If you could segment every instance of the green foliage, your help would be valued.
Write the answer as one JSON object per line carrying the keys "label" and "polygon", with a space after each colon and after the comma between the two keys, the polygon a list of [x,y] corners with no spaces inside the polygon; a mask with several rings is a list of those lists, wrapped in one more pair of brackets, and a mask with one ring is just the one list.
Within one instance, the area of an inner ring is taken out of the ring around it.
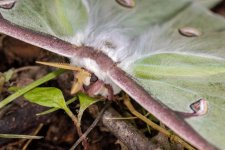
{"label": "green foliage", "polygon": [[40,104],[38,105],[49,107],[65,109],[63,108],[67,107],[65,102],[64,97],[61,91],[61,90],[58,89],[53,87],[38,87],[26,93],[25,93],[24,97],[29,101],[33,103]]}
{"label": "green foliage", "polygon": [[65,72],[64,70],[59,70],[52,72],[37,80],[33,82],[25,87],[21,89],[20,89],[13,94],[6,98],[0,102],[0,109],[17,98],[21,96],[32,89],[52,79],[56,77]]}
{"label": "green foliage", "polygon": [[[27,100],[33,103],[39,104],[39,105],[43,106],[50,107],[58,109],[63,109],[71,119],[72,119],[76,126],[77,126],[77,119],[72,112],[68,107],[66,104],[64,97],[60,89],[53,87],[38,87],[26,93],[24,96]],[[43,113],[48,113],[55,110],[50,110],[46,112]]]}
{"label": "green foliage", "polygon": [[[39,114],[37,115],[41,115],[50,113],[59,109],[63,109],[72,119],[74,116],[67,106],[63,95],[61,91],[61,90],[58,89],[54,87],[38,87],[34,89],[26,93],[25,93],[24,97],[29,101],[33,103],[40,104],[38,105],[49,107],[54,107],[51,109],[46,111]],[[89,106],[99,101],[94,99],[90,97],[85,94],[81,93],[79,93],[78,96],[80,103],[80,107],[78,115],[78,124],[80,124],[83,113]],[[76,97],[68,101],[68,104],[73,102],[76,98]]]}
{"label": "green foliage", "polygon": [[[50,109],[40,113],[36,114],[37,116],[41,115],[45,115],[51,113],[60,109],[61,108],[52,108]],[[66,105],[68,105],[72,103],[77,100],[77,97],[75,97],[71,99],[67,101],[66,100]]]}
{"label": "green foliage", "polygon": [[95,103],[100,101],[101,100],[97,100],[94,98],[90,97],[85,94],[81,93],[79,93],[78,96],[80,104],[80,107],[78,115],[78,122],[81,123],[82,116],[85,110],[90,106]]}

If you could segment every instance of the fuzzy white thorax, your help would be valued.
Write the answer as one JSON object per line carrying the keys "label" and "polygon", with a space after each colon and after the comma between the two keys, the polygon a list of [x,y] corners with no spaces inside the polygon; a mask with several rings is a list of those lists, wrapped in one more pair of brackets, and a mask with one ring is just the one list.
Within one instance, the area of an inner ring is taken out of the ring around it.
{"label": "fuzzy white thorax", "polygon": [[76,57],[74,57],[69,60],[71,60],[71,64],[85,68],[94,73],[100,80],[104,81],[104,83],[109,84],[112,86],[114,93],[115,94],[119,93],[121,90],[118,86],[111,81],[111,79],[109,79],[106,72],[102,71],[98,64],[93,60],[88,58],[81,58],[83,59]]}
{"label": "fuzzy white thorax", "polygon": [[[122,28],[120,24],[127,16],[113,16],[113,11],[108,11],[111,9],[106,7],[113,5],[105,5],[108,14],[99,12],[99,6],[103,6],[96,3],[101,2],[97,0],[95,5],[93,2],[86,0],[83,1],[87,8],[89,16],[88,24],[85,28],[85,30],[77,32],[75,36],[70,41],[74,44],[78,46],[82,46],[83,45],[92,47],[96,50],[101,51],[110,57],[113,61],[117,63],[125,59],[130,54],[128,48],[131,41],[130,37],[127,34],[129,29]],[[87,58],[82,59],[76,58],[71,58],[71,64],[80,66],[85,68],[89,70],[95,74],[99,79],[112,86],[114,93],[118,93],[121,89],[114,83],[108,77],[107,72],[102,71],[98,64],[94,60]],[[116,3],[113,2],[111,3],[117,7]],[[90,4],[93,7],[89,7]]]}

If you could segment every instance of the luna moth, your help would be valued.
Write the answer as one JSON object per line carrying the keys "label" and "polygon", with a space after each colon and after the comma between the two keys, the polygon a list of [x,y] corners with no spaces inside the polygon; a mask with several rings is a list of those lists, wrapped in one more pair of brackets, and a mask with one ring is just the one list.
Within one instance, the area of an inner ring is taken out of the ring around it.
{"label": "luna moth", "polygon": [[[225,20],[221,16],[215,15],[206,8],[214,5],[213,1],[204,2],[200,1],[182,0],[139,0],[135,2],[135,6],[131,8],[126,8],[119,5],[116,1],[108,0],[18,0],[10,9],[1,9],[0,28],[0,32],[66,57],[70,58],[72,65],[77,65],[85,68],[93,72],[99,79],[112,86],[115,94],[123,90],[145,109],[151,113],[180,136],[199,149],[210,150],[225,147],[225,108],[225,85],[224,81],[225,73]],[[202,103],[207,104],[208,110],[202,114],[194,114],[190,108],[191,104],[198,102],[199,98]],[[191,35],[194,34],[195,36],[188,37],[179,33],[188,28]],[[199,31],[196,36],[193,31]]]}

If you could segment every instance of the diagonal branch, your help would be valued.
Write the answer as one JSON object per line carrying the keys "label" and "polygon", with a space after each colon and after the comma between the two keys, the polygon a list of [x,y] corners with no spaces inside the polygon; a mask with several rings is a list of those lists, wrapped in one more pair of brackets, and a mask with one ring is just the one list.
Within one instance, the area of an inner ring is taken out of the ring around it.
{"label": "diagonal branch", "polygon": [[111,119],[109,118],[120,118],[122,117],[116,110],[111,107],[109,107],[104,113],[101,120],[104,126],[105,126],[121,141],[131,150],[153,150],[160,149],[157,145],[153,143],[147,138],[138,130],[131,124],[128,122],[123,120]]}

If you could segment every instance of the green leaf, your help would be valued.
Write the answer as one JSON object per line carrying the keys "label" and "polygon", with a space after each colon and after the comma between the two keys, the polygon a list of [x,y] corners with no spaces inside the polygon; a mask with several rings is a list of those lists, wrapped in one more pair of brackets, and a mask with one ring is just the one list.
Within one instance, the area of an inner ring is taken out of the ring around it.
{"label": "green leaf", "polygon": [[[40,114],[46,114],[54,111],[58,109],[63,109],[67,114],[73,121],[76,125],[78,123],[77,120],[76,115],[75,117],[73,113],[67,106],[64,97],[60,89],[53,87],[42,87],[40,88],[38,87],[26,93],[24,96],[27,100],[33,103],[34,103],[38,104],[42,106],[51,107],[56,108],[46,111]],[[73,98],[72,101],[74,100]]]}
{"label": "green leaf", "polygon": [[52,110],[50,110],[46,112],[43,112],[44,114],[49,113],[58,109],[63,109],[67,114],[73,121],[76,126],[79,126],[78,123],[76,116],[75,117],[73,113],[67,106],[64,97],[60,89],[53,87],[43,87],[39,88],[36,88],[26,93],[24,96],[27,100],[33,103],[39,104],[39,105],[43,106],[57,108]]}
{"label": "green leaf", "polygon": [[90,106],[95,103],[100,101],[101,100],[97,100],[94,98],[90,97],[85,94],[81,93],[79,93],[78,96],[80,104],[80,107],[78,115],[78,122],[81,123],[82,116],[85,110]]}
{"label": "green leaf", "polygon": [[[61,108],[52,108],[50,109],[40,113],[36,114],[37,116],[44,115],[51,113],[60,109]],[[68,105],[77,100],[77,97],[75,97],[71,99],[67,101],[66,100],[66,105]]]}
{"label": "green leaf", "polygon": [[87,21],[87,13],[85,7],[80,0],[34,0],[36,1],[30,0],[19,0],[12,9],[1,9],[0,11],[4,18],[9,20],[18,25],[29,28],[33,30],[63,37],[64,36],[70,36],[82,29],[85,25]]}
{"label": "green leaf", "polygon": [[61,90],[58,89],[53,87],[38,87],[26,93],[24,96],[27,100],[33,103],[35,103],[43,106],[50,107],[65,109],[63,108],[67,107],[65,102],[64,97],[61,91]]}
{"label": "green leaf", "polygon": [[38,136],[24,135],[10,134],[0,134],[0,138],[12,138],[25,139],[39,139],[44,138],[42,136]]}
{"label": "green leaf", "polygon": [[21,89],[20,89],[13,94],[8,97],[4,99],[0,102],[0,109],[17,98],[21,96],[32,89],[52,79],[53,79],[66,71],[60,69],[59,70],[52,72],[37,80],[33,82],[25,87]]}

